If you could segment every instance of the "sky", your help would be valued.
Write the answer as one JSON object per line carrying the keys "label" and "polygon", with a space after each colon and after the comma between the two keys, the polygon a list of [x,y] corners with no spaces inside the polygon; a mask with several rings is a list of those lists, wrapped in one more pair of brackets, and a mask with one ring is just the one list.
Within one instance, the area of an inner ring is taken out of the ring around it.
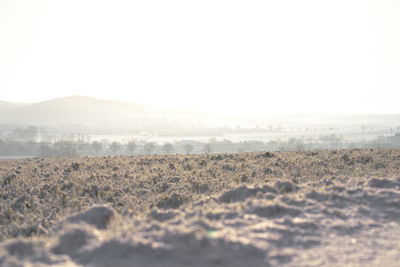
{"label": "sky", "polygon": [[302,0],[259,1],[253,0],[179,0],[113,1],[91,0],[0,0],[0,100],[16,102],[37,102],[64,96],[79,95],[144,104],[163,108],[203,111],[221,114],[244,114],[248,115],[289,114],[400,113],[400,1],[396,0]]}

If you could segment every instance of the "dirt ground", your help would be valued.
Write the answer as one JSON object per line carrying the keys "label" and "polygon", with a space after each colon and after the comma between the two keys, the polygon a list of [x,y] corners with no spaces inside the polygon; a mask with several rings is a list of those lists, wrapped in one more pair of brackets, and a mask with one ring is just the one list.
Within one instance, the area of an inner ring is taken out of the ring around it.
{"label": "dirt ground", "polygon": [[0,160],[0,266],[276,266],[398,266],[400,256],[400,150],[375,149],[371,150],[353,150],[185,155],[162,155],[123,157],[91,157],[79,158]]}

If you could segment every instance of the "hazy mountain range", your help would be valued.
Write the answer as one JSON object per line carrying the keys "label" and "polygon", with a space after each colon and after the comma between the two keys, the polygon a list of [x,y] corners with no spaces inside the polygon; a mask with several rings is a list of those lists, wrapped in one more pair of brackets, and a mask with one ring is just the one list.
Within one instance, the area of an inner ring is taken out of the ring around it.
{"label": "hazy mountain range", "polygon": [[67,125],[83,125],[96,126],[100,125],[111,126],[121,126],[139,122],[145,120],[147,123],[154,120],[154,122],[169,119],[183,119],[189,116],[196,116],[200,117],[203,115],[192,113],[175,111],[150,107],[143,105],[132,103],[97,99],[92,97],[76,96],[70,96],[37,103],[27,104],[23,104],[0,101],[0,123],[5,124],[28,125],[50,125],[54,126]]}
{"label": "hazy mountain range", "polygon": [[198,112],[170,110],[133,103],[105,100],[82,96],[70,96],[37,103],[13,103],[0,101],[0,124],[18,125],[68,126],[103,127],[133,128],[144,127],[151,128],[173,127],[177,124],[181,127],[188,127],[225,126],[234,127],[238,125],[246,127],[255,127],[259,125],[266,128],[270,124],[276,125],[280,124],[287,127],[313,127],[317,126],[330,127],[368,125],[382,127],[393,127],[400,126],[400,114],[379,115],[369,114],[347,115],[300,115],[240,117],[236,116],[217,116]]}
{"label": "hazy mountain range", "polygon": [[0,109],[4,108],[8,108],[22,106],[27,104],[24,103],[15,103],[3,101],[0,100]]}

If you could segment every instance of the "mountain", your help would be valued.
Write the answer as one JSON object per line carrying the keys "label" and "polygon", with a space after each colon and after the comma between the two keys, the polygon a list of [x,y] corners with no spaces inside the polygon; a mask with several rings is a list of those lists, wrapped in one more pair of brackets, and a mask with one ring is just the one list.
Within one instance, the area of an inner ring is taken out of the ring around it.
{"label": "mountain", "polygon": [[51,125],[55,126],[66,125],[97,125],[99,124],[112,126],[128,124],[136,120],[146,118],[155,117],[158,112],[148,107],[139,104],[122,102],[96,99],[92,97],[76,96],[70,96],[37,103],[22,105],[15,105],[11,103],[1,102],[0,107],[3,107],[0,113],[0,123],[6,124],[35,125]]}
{"label": "mountain", "polygon": [[31,104],[11,103],[0,100],[0,124],[27,126],[29,125],[71,128],[78,130],[83,128],[103,131],[104,129],[108,131],[121,132],[125,129],[129,131],[167,134],[179,132],[184,133],[188,131],[197,131],[206,127],[235,127],[239,125],[245,127],[255,127],[259,125],[264,127],[281,125],[288,128],[325,127],[347,128],[352,127],[371,126],[390,129],[392,127],[400,125],[400,114],[362,114],[332,115],[295,115],[263,116],[218,116],[197,112],[162,109],[129,102],[112,101],[83,96],[69,96]]}
{"label": "mountain", "polygon": [[0,109],[6,108],[15,107],[26,105],[27,104],[21,103],[14,103],[5,101],[1,101],[0,99]]}

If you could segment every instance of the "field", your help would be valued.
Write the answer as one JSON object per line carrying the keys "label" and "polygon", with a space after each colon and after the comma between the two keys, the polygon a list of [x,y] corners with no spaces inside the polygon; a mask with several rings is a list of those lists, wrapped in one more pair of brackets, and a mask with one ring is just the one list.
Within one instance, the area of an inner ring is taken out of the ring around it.
{"label": "field", "polygon": [[32,159],[0,160],[0,266],[306,266],[397,266],[400,261],[400,150],[387,149],[350,150],[184,155],[169,155]]}

